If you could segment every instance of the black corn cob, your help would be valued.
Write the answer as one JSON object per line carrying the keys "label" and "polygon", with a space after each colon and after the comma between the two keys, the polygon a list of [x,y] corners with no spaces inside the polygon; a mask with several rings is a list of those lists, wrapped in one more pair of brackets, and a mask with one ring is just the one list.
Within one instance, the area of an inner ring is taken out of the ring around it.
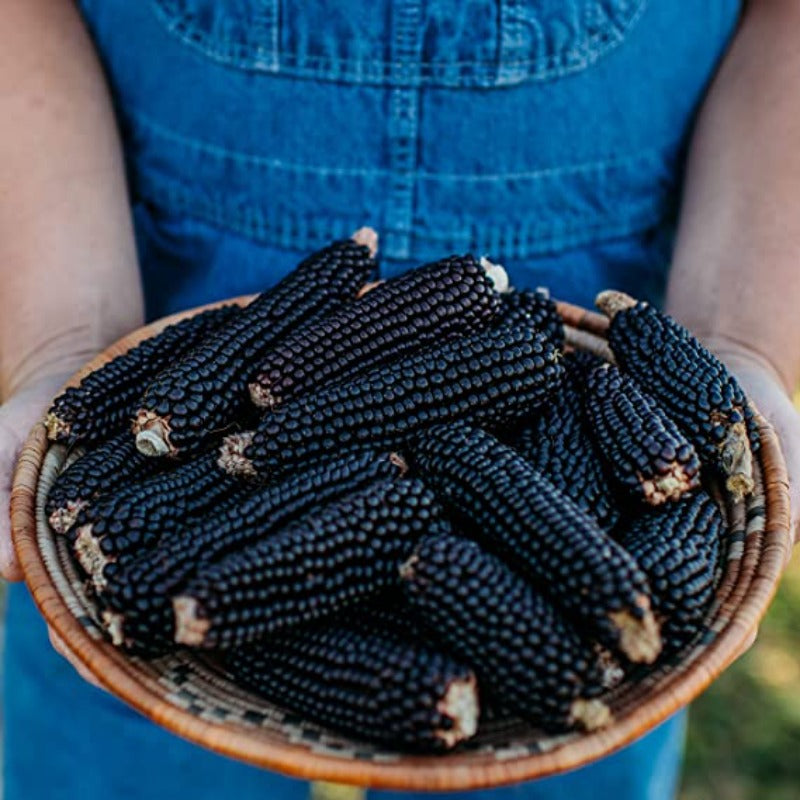
{"label": "black corn cob", "polygon": [[564,347],[565,337],[563,321],[557,310],[556,304],[550,297],[548,292],[542,288],[534,290],[513,290],[502,296],[503,307],[498,322],[502,324],[511,324],[515,325],[524,324],[530,325],[547,336],[554,345],[560,349]]}
{"label": "black corn cob", "polygon": [[103,573],[107,565],[150,548],[162,538],[186,524],[187,517],[196,517],[213,508],[231,495],[238,501],[246,502],[243,496],[248,490],[238,481],[218,468],[215,453],[207,453],[192,462],[184,464],[169,472],[156,475],[99,499],[85,510],[76,526],[73,547],[79,562],[93,579],[97,590],[102,591],[106,581]]}
{"label": "black corn cob", "polygon": [[363,624],[356,617],[305,630],[301,629],[226,654],[225,666],[237,682],[316,723],[368,740],[403,750],[440,752],[451,748],[476,734],[479,711],[476,678],[470,669],[431,647],[405,640],[389,630]]}
{"label": "black corn cob", "polygon": [[371,369],[419,350],[431,343],[485,328],[501,310],[501,296],[494,286],[508,284],[503,269],[484,261],[479,264],[471,255],[451,257],[419,268],[381,284],[361,297],[325,317],[310,320],[276,345],[261,364],[258,376],[249,386],[252,402],[260,408],[270,409],[290,397],[309,393],[326,385]]}
{"label": "black corn cob", "polygon": [[247,385],[263,356],[278,340],[307,319],[326,313],[354,297],[377,266],[373,256],[376,239],[373,231],[364,228],[350,239],[337,242],[308,258],[273,288],[264,292],[238,313],[234,319],[171,368],[164,371],[149,385],[142,399],[134,424],[137,446],[148,456],[195,452],[217,434],[231,427],[248,403]]}
{"label": "black corn cob", "polygon": [[165,636],[171,641],[174,635],[171,597],[183,590],[200,566],[211,564],[267,538],[295,520],[318,512],[327,505],[382,481],[401,477],[408,467],[397,455],[366,452],[332,459],[290,476],[280,483],[253,489],[249,495],[224,504],[216,511],[163,536],[157,548],[124,565],[110,564],[104,570],[103,600],[108,606],[107,620],[118,644],[128,641],[137,644],[160,641]]}
{"label": "black corn cob", "polygon": [[187,353],[215,331],[231,320],[239,308],[233,304],[203,311],[172,325],[87,375],[77,387],[70,387],[54,400],[46,419],[49,440],[72,445],[79,442],[85,445],[95,445],[129,428],[141,397],[151,379],[160,371]]}
{"label": "black corn cob", "polygon": [[399,447],[419,430],[446,419],[468,419],[474,423],[495,426],[514,421],[544,401],[563,376],[557,349],[540,333],[525,327],[503,327],[456,339],[372,371],[349,382],[338,383],[307,396],[284,403],[264,417],[256,431],[229,436],[221,449],[220,466],[235,474],[265,477],[288,467],[340,449]]}
{"label": "black corn cob", "polygon": [[636,662],[652,663],[661,647],[657,623],[651,610],[650,590],[645,575],[630,555],[598,526],[597,522],[537,472],[519,454],[484,431],[455,423],[437,426],[419,435],[408,454],[417,474],[458,517],[465,531],[497,550],[516,569],[528,576],[572,621],[608,647]]}
{"label": "black corn cob", "polygon": [[621,292],[607,291],[597,296],[596,304],[611,320],[607,336],[618,364],[638,382],[670,415],[681,427],[704,461],[716,464],[726,477],[728,489],[739,498],[753,491],[752,459],[760,444],[752,409],[740,385],[721,362],[685,328],[646,302],[639,302]]}
{"label": "black corn cob", "polygon": [[584,641],[547,600],[497,558],[479,547],[477,543],[452,535],[424,537],[400,571],[408,600],[421,620],[435,633],[444,646],[475,669],[481,692],[514,709],[515,713],[548,730],[566,730],[578,726],[593,730],[611,721],[610,709],[596,697],[602,691],[603,671],[590,643]]}
{"label": "black corn cob", "polygon": [[181,594],[173,599],[176,643],[195,646],[230,648],[266,637],[289,626],[331,614],[351,603],[391,587],[398,581],[397,568],[425,532],[447,530],[432,493],[417,481],[385,481],[291,524],[272,537],[201,570]]}
{"label": "black corn cob", "polygon": [[138,452],[129,434],[122,433],[96,448],[83,454],[58,476],[48,494],[45,509],[50,524],[54,531],[64,534],[72,527],[82,510],[97,497],[129,482],[141,479],[158,471],[162,465],[144,457]]}
{"label": "black corn cob", "polygon": [[687,493],[699,488],[701,464],[695,450],[672,419],[626,375],[609,363],[592,370],[588,375],[584,406],[588,426],[615,483],[632,498],[650,505],[678,500]]}
{"label": "black corn cob", "polygon": [[573,352],[566,355],[562,362],[566,371],[565,380],[555,391],[547,404],[517,431],[513,446],[534,468],[548,479],[558,490],[571,498],[583,511],[592,515],[604,530],[609,531],[618,523],[619,511],[605,476],[602,463],[583,421],[583,382],[585,377],[583,358]]}
{"label": "black corn cob", "polygon": [[699,631],[702,621],[715,596],[715,576],[720,559],[721,543],[725,530],[725,523],[717,505],[706,492],[701,492],[689,500],[644,514],[618,532],[618,541],[635,558],[647,575],[653,592],[654,608],[658,616],[663,617],[662,632],[666,653],[678,649]]}

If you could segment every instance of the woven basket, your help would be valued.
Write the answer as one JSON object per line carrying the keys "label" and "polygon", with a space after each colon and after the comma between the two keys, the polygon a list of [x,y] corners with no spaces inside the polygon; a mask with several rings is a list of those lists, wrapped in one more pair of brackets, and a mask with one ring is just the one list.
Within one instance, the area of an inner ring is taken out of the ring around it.
{"label": "woven basket", "polygon": [[[35,426],[21,455],[14,480],[12,514],[14,542],[28,586],[43,616],[75,655],[104,687],[158,724],[194,742],[232,757],[301,778],[406,790],[462,790],[502,785],[549,775],[586,764],[631,742],[693,699],[738,656],[747,645],[774,592],[790,547],[788,485],[784,463],[774,431],[759,417],[762,445],[756,471],[756,490],[746,501],[736,503],[720,492],[719,499],[729,525],[715,603],[697,639],[673,659],[636,682],[625,682],[608,699],[616,721],[605,729],[589,734],[548,736],[513,718],[487,723],[476,738],[452,754],[441,756],[408,756],[344,737],[316,726],[235,686],[209,658],[186,651],[149,661],[124,654],[104,639],[93,603],[67,553],[64,537],[52,535],[42,508],[49,487],[68,456],[62,446],[49,446],[42,422]],[[603,338],[607,323],[604,317],[567,304],[559,304],[571,345],[611,356]],[[87,373],[178,319],[195,312],[189,311],[140,329],[114,344],[71,380],[74,385]]]}

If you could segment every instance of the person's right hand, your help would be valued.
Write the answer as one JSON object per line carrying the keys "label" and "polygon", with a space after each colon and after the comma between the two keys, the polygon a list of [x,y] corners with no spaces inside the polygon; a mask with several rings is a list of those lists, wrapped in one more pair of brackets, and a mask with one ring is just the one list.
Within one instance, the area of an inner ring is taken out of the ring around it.
{"label": "person's right hand", "polygon": [[0,574],[7,581],[17,581],[22,579],[22,573],[12,545],[10,518],[10,496],[15,464],[24,443],[33,425],[42,418],[53,398],[69,375],[46,375],[33,380],[10,397],[0,408]]}

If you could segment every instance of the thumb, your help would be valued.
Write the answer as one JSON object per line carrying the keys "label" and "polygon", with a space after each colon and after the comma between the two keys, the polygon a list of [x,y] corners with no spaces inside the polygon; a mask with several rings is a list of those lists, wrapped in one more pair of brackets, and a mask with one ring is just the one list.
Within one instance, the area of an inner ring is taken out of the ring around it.
{"label": "thumb", "polygon": [[15,464],[27,436],[34,424],[42,417],[52,398],[64,381],[65,377],[59,375],[39,379],[18,392],[0,407],[0,575],[8,581],[17,581],[22,579],[23,575],[14,550],[11,536],[10,499]]}

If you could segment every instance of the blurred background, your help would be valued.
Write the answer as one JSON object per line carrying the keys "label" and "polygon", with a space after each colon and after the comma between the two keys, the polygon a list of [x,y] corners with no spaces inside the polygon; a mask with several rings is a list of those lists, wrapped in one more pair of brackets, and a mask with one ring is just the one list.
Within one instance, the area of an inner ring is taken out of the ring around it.
{"label": "blurred background", "polygon": [[685,768],[680,800],[798,800],[800,796],[800,553],[797,549],[770,609],[761,626],[756,644],[743,656],[691,706]]}

